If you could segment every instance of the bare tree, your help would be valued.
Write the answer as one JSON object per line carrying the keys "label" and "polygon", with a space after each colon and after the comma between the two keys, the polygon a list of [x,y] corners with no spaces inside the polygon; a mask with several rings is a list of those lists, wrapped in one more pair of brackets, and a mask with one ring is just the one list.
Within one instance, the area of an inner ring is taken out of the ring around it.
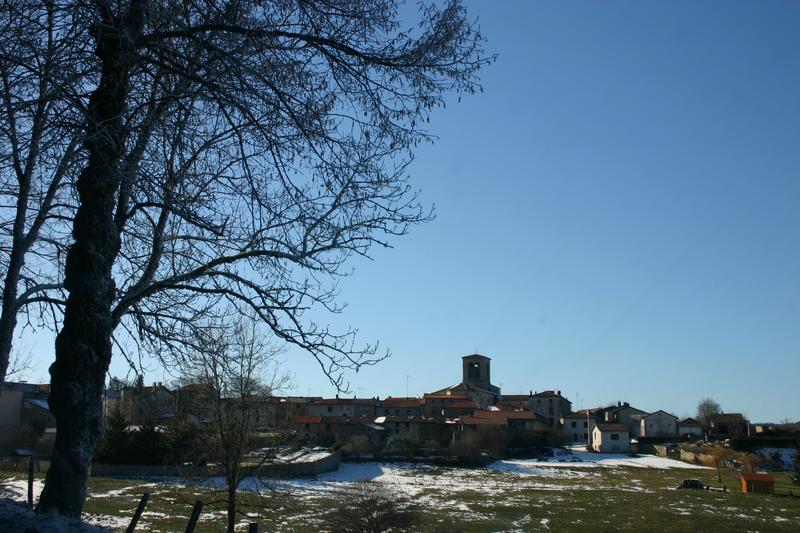
{"label": "bare tree", "polygon": [[377,482],[364,481],[356,484],[338,493],[332,509],[325,517],[325,527],[334,533],[378,533],[412,526],[416,519],[416,514],[407,509],[408,503],[407,499],[390,488]]}
{"label": "bare tree", "polygon": [[186,380],[202,387],[203,395],[211,416],[208,457],[221,465],[223,475],[226,482],[227,532],[234,533],[238,509],[236,496],[239,485],[245,477],[252,476],[269,457],[264,453],[255,453],[257,441],[254,434],[257,427],[259,414],[265,412],[264,408],[272,395],[284,389],[289,384],[289,375],[281,371],[277,357],[278,351],[265,336],[260,334],[256,322],[242,319],[222,327],[217,325],[206,328],[198,341],[199,348],[195,351],[191,366],[187,369]]}
{"label": "bare tree", "polygon": [[708,429],[709,418],[713,415],[718,414],[722,412],[720,404],[710,398],[705,398],[698,402],[696,419],[702,424],[704,428]]}
{"label": "bare tree", "polygon": [[82,85],[93,74],[84,70],[89,52],[87,40],[78,38],[83,30],[76,26],[51,2],[3,1],[0,7],[0,25],[3,29],[3,37],[0,41],[0,82],[2,86],[2,100],[0,104],[0,270],[4,271],[0,317],[0,385],[4,382],[8,371],[15,332],[20,314],[26,318],[25,325],[53,328],[60,317],[63,302],[61,283],[71,220],[74,214],[75,204],[70,186],[82,161],[78,150],[83,119],[80,105]]}
{"label": "bare tree", "polygon": [[195,346],[199,317],[220,317],[230,305],[260,318],[278,338],[309,351],[336,385],[342,384],[340,371],[379,360],[375,346],[354,346],[353,331],[333,332],[306,319],[304,312],[313,305],[337,312],[336,281],[351,254],[366,255],[372,244],[388,245],[388,236],[405,234],[410,225],[429,219],[407,181],[406,169],[416,145],[432,137],[423,127],[432,108],[443,105],[446,91],[471,92],[477,88],[476,72],[488,59],[482,56],[482,38],[457,1],[423,9],[419,27],[401,31],[395,3],[388,0],[255,2],[212,0],[195,2],[127,0],[75,3],[54,1],[43,4],[78,29],[80,42],[93,41],[93,56],[82,56],[81,72],[96,72],[88,98],[79,98],[82,169],[76,181],[77,203],[62,287],[68,293],[51,372],[51,408],[59,426],[40,508],[78,517],[82,508],[91,453],[102,426],[101,392],[112,351],[112,334],[119,325],[146,349],[182,357]]}

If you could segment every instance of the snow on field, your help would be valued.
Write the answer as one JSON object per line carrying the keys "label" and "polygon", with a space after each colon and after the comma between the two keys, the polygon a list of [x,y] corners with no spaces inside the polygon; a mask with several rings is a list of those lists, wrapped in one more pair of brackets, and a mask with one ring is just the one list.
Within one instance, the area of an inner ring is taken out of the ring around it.
{"label": "snow on field", "polygon": [[[705,468],[674,460],[653,456],[631,456],[619,454],[596,454],[571,450],[548,460],[526,459],[515,459],[495,461],[484,468],[439,467],[427,464],[366,462],[362,463],[342,463],[338,470],[318,475],[316,479],[300,478],[275,481],[252,478],[242,481],[241,489],[259,491],[269,488],[306,496],[317,496],[337,492],[356,482],[370,481],[391,485],[411,497],[426,491],[442,495],[454,494],[465,491],[494,494],[504,491],[531,489],[558,491],[579,489],[588,490],[602,489],[602,472],[596,469],[626,467],[663,469],[680,468]],[[225,483],[221,477],[204,481],[203,486],[223,488]],[[638,490],[635,483],[630,488],[620,490]]]}
{"label": "snow on field", "polygon": [[[0,497],[5,498],[9,498],[18,501],[27,501],[27,479],[20,478],[18,479],[7,479],[0,482]],[[44,486],[43,480],[39,479],[34,479],[33,486],[33,494],[34,500],[37,500]]]}
{"label": "snow on field", "polygon": [[762,448],[754,450],[754,452],[759,455],[771,459],[776,459],[781,462],[784,469],[789,470],[793,469],[798,450],[794,448]]}
{"label": "snow on field", "polygon": [[567,450],[555,450],[555,456],[546,460],[528,459],[499,461],[490,465],[499,469],[510,470],[517,469],[519,474],[530,468],[532,475],[537,475],[537,469],[545,469],[549,472],[556,468],[576,469],[598,467],[633,467],[663,469],[705,469],[706,467],[654,455],[641,455],[633,456],[626,454],[603,454],[587,452],[583,447],[574,447]]}
{"label": "snow on field", "polygon": [[[15,532],[30,531],[35,531],[39,533],[109,533],[110,530],[81,522],[77,520],[67,518],[50,513],[36,514],[24,504],[8,499],[0,499],[0,523],[4,527],[3,531]],[[107,517],[116,520],[120,520],[113,517]],[[127,523],[120,527],[126,527]],[[117,524],[111,527],[119,527]]]}

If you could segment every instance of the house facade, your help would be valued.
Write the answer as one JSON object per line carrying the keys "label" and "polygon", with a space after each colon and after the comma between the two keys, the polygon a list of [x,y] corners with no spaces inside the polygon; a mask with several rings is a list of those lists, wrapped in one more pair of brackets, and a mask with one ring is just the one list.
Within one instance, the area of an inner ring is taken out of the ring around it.
{"label": "house facade", "polygon": [[677,427],[678,436],[685,437],[699,438],[703,436],[704,431],[701,423],[690,417],[678,421]]}
{"label": "house facade", "polygon": [[377,398],[339,398],[338,395],[334,398],[324,398],[311,403],[308,407],[308,416],[336,416],[356,418],[361,417],[375,418],[378,414],[380,403]]}
{"label": "house facade", "polygon": [[662,410],[659,410],[642,417],[640,421],[640,426],[639,437],[673,437],[678,435],[677,428],[677,424],[678,418],[675,416]]}
{"label": "house facade", "polygon": [[561,417],[561,439],[563,443],[582,444],[591,444],[592,433],[597,422],[597,420],[590,410],[582,410],[580,411],[566,414]]}
{"label": "house facade", "polygon": [[592,434],[592,442],[591,446],[593,450],[599,453],[629,453],[630,449],[630,433],[627,425],[619,423],[597,423],[594,428]]}
{"label": "house facade", "polygon": [[741,413],[721,413],[708,416],[708,431],[709,435],[715,438],[723,438],[748,435],[748,423]]}

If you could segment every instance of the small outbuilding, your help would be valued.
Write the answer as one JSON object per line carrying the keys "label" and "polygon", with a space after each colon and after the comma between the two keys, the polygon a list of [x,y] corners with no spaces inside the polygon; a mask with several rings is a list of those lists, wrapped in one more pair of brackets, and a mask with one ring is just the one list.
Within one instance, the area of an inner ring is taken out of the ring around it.
{"label": "small outbuilding", "polygon": [[741,472],[740,474],[742,485],[742,493],[765,493],[770,494],[774,493],[774,478],[768,474],[764,473],[755,473]]}
{"label": "small outbuilding", "polygon": [[630,453],[630,446],[629,429],[627,425],[616,423],[597,423],[593,429],[592,434],[592,449],[597,452],[602,453]]}

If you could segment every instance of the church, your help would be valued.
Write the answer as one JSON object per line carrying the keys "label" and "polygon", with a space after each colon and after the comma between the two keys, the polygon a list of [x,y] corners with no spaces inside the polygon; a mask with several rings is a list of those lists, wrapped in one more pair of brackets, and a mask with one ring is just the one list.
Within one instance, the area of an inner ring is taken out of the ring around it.
{"label": "church", "polygon": [[473,354],[462,357],[462,382],[440,390],[433,392],[425,396],[449,396],[466,397],[477,405],[481,410],[494,405],[501,399],[501,391],[499,387],[491,384],[490,358],[479,354]]}

